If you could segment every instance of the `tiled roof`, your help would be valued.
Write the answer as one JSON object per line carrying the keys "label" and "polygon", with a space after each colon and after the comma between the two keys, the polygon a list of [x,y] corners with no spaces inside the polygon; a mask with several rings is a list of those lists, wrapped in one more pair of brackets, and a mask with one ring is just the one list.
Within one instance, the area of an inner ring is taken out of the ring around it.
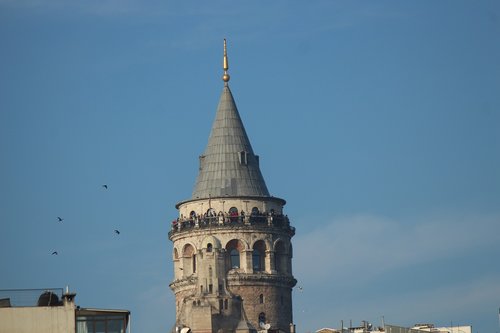
{"label": "tiled roof", "polygon": [[191,199],[225,196],[270,196],[259,167],[259,159],[254,153],[239,114],[229,86],[225,84],[219,103],[215,120],[213,124],[208,143],[204,153],[200,158],[200,170]]}

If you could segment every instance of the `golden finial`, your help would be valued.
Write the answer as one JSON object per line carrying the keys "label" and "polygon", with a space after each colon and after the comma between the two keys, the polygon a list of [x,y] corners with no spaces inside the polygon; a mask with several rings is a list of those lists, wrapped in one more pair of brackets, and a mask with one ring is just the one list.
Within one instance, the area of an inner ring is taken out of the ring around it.
{"label": "golden finial", "polygon": [[224,73],[222,78],[225,83],[227,83],[230,79],[230,77],[227,71],[229,67],[228,67],[227,48],[226,38],[225,40],[224,38],[224,50],[223,65]]}

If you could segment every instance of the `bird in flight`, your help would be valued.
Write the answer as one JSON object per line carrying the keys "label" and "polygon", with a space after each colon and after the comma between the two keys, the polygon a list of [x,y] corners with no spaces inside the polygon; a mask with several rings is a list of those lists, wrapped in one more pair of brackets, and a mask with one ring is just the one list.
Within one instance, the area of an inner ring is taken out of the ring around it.
{"label": "bird in flight", "polygon": [[108,185],[107,184],[103,184],[102,186],[104,189],[108,189]]}
{"label": "bird in flight", "polygon": [[52,252],[52,255],[58,255],[58,253],[59,252],[56,251]]}
{"label": "bird in flight", "polygon": [[59,222],[62,222],[64,219],[60,217],[57,217]]}
{"label": "bird in flight", "polygon": [[116,229],[114,231],[118,236],[120,233],[120,231]]}

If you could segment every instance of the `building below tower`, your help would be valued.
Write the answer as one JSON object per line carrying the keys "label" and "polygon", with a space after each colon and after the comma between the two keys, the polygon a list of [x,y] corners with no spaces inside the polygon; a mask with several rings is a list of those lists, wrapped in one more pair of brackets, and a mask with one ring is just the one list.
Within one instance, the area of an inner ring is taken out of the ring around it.
{"label": "building below tower", "polygon": [[68,289],[64,292],[62,288],[55,289],[44,289],[0,290],[0,333],[30,333],[34,332],[41,333],[125,333],[129,324],[130,312],[127,310],[84,308],[75,305],[75,293],[70,293]]}

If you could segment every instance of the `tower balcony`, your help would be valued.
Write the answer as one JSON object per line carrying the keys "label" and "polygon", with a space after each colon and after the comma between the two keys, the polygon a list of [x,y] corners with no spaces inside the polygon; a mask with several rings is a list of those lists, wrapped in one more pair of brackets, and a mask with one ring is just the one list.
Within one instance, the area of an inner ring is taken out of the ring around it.
{"label": "tower balcony", "polygon": [[244,229],[257,229],[261,230],[266,229],[287,233],[291,238],[295,233],[295,228],[291,225],[287,215],[275,214],[260,214],[242,215],[221,214],[212,216],[204,215],[193,216],[183,219],[179,218],[173,221],[169,233],[169,238],[172,238],[175,234],[206,229],[229,229],[233,228]]}

